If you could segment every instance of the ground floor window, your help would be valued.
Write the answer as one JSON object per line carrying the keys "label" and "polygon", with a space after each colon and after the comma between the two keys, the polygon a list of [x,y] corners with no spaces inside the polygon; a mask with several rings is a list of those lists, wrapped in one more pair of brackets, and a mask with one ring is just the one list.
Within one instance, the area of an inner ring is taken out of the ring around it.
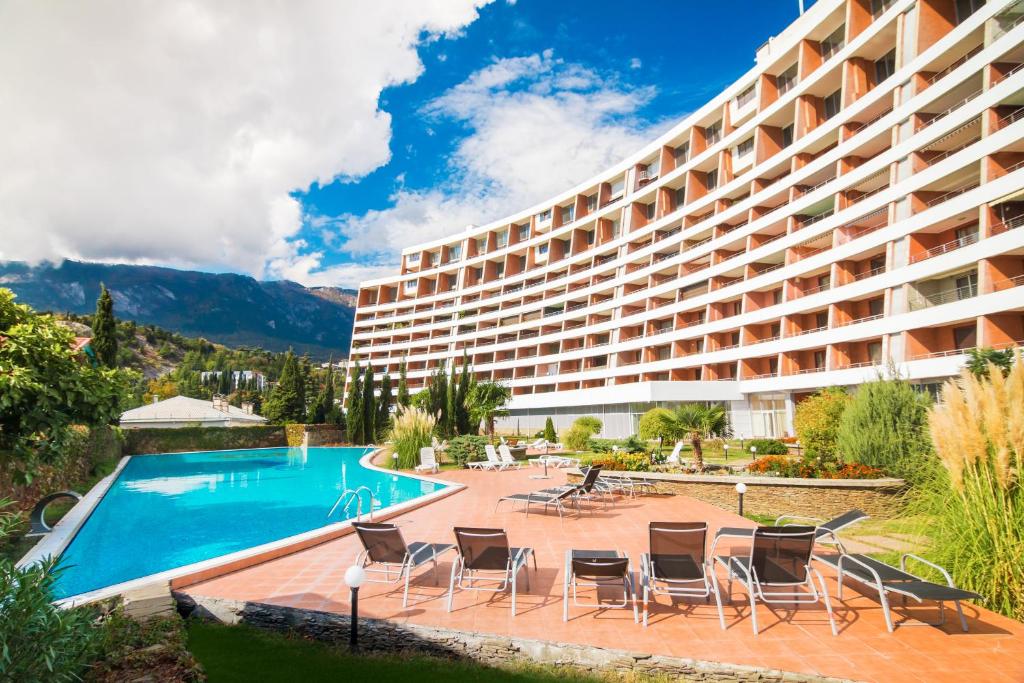
{"label": "ground floor window", "polygon": [[761,437],[779,438],[786,435],[786,406],[785,397],[781,395],[763,395],[750,397],[751,413],[751,423],[754,436]]}

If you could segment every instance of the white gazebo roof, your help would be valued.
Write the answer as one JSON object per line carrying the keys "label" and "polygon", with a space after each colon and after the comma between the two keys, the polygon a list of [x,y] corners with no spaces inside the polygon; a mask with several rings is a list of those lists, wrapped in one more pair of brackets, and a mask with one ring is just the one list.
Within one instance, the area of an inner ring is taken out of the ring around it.
{"label": "white gazebo roof", "polygon": [[224,403],[222,407],[214,407],[213,401],[197,399],[181,396],[171,398],[138,407],[124,412],[120,419],[122,425],[141,422],[216,422],[221,423],[226,421],[249,422],[253,424],[261,424],[267,422],[266,418],[252,413],[248,413],[239,408]]}

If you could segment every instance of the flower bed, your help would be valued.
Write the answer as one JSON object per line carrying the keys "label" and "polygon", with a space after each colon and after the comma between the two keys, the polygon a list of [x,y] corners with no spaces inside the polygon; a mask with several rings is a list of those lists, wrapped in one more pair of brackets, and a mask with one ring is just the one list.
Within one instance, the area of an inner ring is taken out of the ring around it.
{"label": "flower bed", "polygon": [[823,463],[817,460],[800,460],[774,455],[768,455],[757,459],[748,465],[747,471],[752,474],[797,478],[832,479],[877,479],[885,476],[882,470],[872,467],[856,463]]}

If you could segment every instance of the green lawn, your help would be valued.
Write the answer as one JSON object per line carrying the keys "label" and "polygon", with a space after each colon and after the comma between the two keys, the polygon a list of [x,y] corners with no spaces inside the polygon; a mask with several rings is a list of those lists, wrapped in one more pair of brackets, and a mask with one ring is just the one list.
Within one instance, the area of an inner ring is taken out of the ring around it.
{"label": "green lawn", "polygon": [[282,634],[265,632],[244,626],[226,626],[193,621],[188,624],[188,648],[202,665],[211,683],[247,683],[251,681],[300,681],[304,683],[333,682],[341,680],[369,680],[375,683],[442,680],[451,682],[470,681],[505,683],[553,683],[566,680],[582,683],[595,683],[611,679],[572,675],[566,671],[536,666],[524,666],[508,669],[420,656],[353,656],[341,648]]}

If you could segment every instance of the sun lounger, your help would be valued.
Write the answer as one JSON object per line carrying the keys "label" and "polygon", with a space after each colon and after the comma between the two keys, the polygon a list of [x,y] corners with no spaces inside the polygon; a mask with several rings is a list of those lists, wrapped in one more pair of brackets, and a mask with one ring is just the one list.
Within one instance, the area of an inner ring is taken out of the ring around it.
{"label": "sun lounger", "polygon": [[529,590],[528,560],[533,556],[535,572],[537,568],[536,558],[531,547],[518,548],[509,546],[506,532],[502,529],[484,528],[454,527],[458,556],[453,564],[449,588],[447,611],[452,612],[455,588],[472,591],[502,592],[511,587],[512,607],[512,616],[516,615],[518,573],[525,568],[526,589]]}
{"label": "sun lounger", "polygon": [[[798,520],[811,521],[820,523],[815,528],[815,542],[821,544],[836,545],[842,552],[843,548],[841,542],[837,535],[839,531],[870,517],[860,509],[852,509],[830,520],[826,521],[815,518],[792,515],[782,515],[776,519],[776,526],[783,526],[783,520]],[[721,537],[752,538],[755,529],[748,527],[721,527],[715,534],[715,544]],[[714,554],[714,545],[711,552]]]}
{"label": "sun lounger", "polygon": [[[949,573],[942,567],[909,553],[902,555],[899,569],[862,554],[815,554],[814,559],[835,569],[838,575],[838,596],[842,600],[844,578],[852,578],[873,589],[878,593],[888,631],[893,633],[895,625],[892,618],[889,595],[901,595],[904,601],[909,597],[920,603],[926,600],[938,602],[940,617],[937,622],[920,622],[927,625],[938,626],[945,624],[945,602],[954,602],[964,633],[969,630],[960,602],[964,600],[983,600],[982,596],[956,587]],[[906,571],[908,558],[933,568],[941,573],[946,581],[946,585],[928,581]]]}
{"label": "sun lounger", "polygon": [[564,504],[568,502],[574,504],[579,512],[579,499],[589,494],[601,470],[601,466],[590,468],[581,484],[556,487],[528,493],[513,494],[499,498],[495,507],[495,512],[502,502],[525,503],[524,508],[528,516],[530,505],[538,504],[546,507],[555,507],[561,518],[565,510]]}
{"label": "sun lounger", "polygon": [[498,453],[504,469],[518,469],[522,467],[524,463],[518,461],[513,457],[509,448],[507,445],[502,444],[498,446]]}
{"label": "sun lounger", "polygon": [[[435,585],[438,581],[437,568],[437,557],[454,548],[454,544],[418,542],[407,544],[396,525],[388,523],[368,523],[354,522],[353,526],[364,548],[357,557],[356,564],[365,568],[369,582],[394,584],[404,580],[403,607],[407,606],[410,577],[413,570],[432,561]],[[374,575],[382,575],[380,579],[369,578]],[[382,568],[373,568],[379,564]]]}
{"label": "sun lounger", "polygon": [[467,466],[472,469],[493,470],[503,469],[504,466],[492,444],[486,444],[484,449],[488,460],[482,461],[469,462]]}
{"label": "sun lounger", "polygon": [[435,474],[439,469],[437,464],[435,451],[433,447],[424,447],[420,449],[420,464],[415,467],[415,471],[429,471]]}
{"label": "sun lounger", "polygon": [[[779,527],[759,527],[754,531],[749,552],[740,554],[718,555],[713,559],[727,569],[729,584],[728,594],[731,601],[733,579],[737,580],[747,589],[750,605],[753,632],[758,635],[756,601],[768,604],[803,604],[824,602],[833,635],[838,635],[826,586],[820,572],[810,566],[811,556],[816,536],[816,528],[807,526],[783,526]],[[722,630],[726,629],[720,593],[715,591]]]}
{"label": "sun lounger", "polygon": [[675,597],[704,597],[706,602],[712,593],[717,591],[717,582],[709,574],[705,553],[708,526],[706,522],[650,522],[649,527],[649,552],[641,556],[641,583],[643,587],[643,623],[646,628],[648,621],[648,605],[650,596],[663,594]]}
{"label": "sun lounger", "polygon": [[680,465],[680,454],[684,444],[682,441],[677,441],[672,451],[666,460],[666,464],[673,465]]}

